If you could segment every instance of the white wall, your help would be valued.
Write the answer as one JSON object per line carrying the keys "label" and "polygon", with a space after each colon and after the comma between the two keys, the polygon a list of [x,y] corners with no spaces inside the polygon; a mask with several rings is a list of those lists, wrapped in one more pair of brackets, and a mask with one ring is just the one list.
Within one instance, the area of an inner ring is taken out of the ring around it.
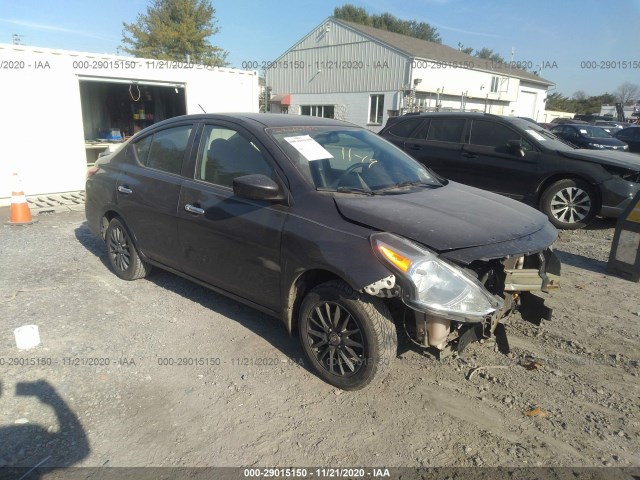
{"label": "white wall", "polygon": [[[211,69],[200,66],[185,69],[183,65],[162,64],[150,60],[0,44],[0,58],[16,67],[2,70],[2,87],[0,91],[0,204],[10,203],[13,171],[19,173],[26,195],[32,195],[83,190],[86,173],[86,160],[78,78],[92,76],[103,77],[106,82],[110,79],[167,82],[185,85],[187,114],[202,113],[198,103],[209,113],[228,111],[258,112],[258,72],[229,69]],[[135,62],[135,68],[127,68],[123,62]]]}
{"label": "white wall", "polygon": [[[439,90],[446,95],[459,96],[464,92],[471,97],[486,99],[487,94],[490,101],[516,101],[520,79],[506,77],[492,73],[451,66],[444,66],[442,63],[416,59],[411,62],[413,67],[411,81],[420,80],[416,88],[416,92],[435,93]],[[491,92],[492,77],[499,77],[498,92]]]}
{"label": "white wall", "polygon": [[576,112],[569,112],[555,111],[545,110],[542,114],[540,119],[536,120],[544,123],[550,123],[552,119],[559,118],[573,118]]}
{"label": "white wall", "polygon": [[[300,107],[308,105],[335,105],[335,119],[347,121],[366,128],[374,132],[378,132],[386,124],[388,117],[388,110],[398,109],[399,92],[372,92],[370,93],[342,93],[320,94],[291,94],[291,104],[288,110],[289,114],[300,114]],[[371,94],[384,94],[384,113],[383,120],[381,125],[372,125],[368,123],[369,115],[369,99]]]}

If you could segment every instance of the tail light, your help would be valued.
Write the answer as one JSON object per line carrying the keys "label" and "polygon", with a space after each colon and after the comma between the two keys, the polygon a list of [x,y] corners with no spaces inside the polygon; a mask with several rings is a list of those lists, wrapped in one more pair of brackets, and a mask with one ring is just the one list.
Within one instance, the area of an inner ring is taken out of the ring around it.
{"label": "tail light", "polygon": [[95,165],[90,167],[87,169],[87,178],[91,177],[99,171],[99,166]]}

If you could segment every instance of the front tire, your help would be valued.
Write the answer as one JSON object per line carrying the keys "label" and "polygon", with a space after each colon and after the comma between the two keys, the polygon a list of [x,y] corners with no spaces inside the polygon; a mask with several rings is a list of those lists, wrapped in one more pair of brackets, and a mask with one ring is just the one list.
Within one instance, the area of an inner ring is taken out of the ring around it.
{"label": "front tire", "polygon": [[319,376],[328,383],[344,390],[358,390],[370,384],[374,378],[381,378],[397,351],[397,333],[387,306],[379,299],[355,291],[343,281],[331,281],[317,286],[306,295],[300,308],[299,327],[300,338],[306,356]]}
{"label": "front tire", "polygon": [[559,229],[577,229],[585,227],[595,216],[597,210],[596,197],[593,190],[590,185],[581,180],[575,179],[564,179],[554,183],[547,188],[541,197],[541,209],[548,217],[551,222]]}
{"label": "front tire", "polygon": [[110,221],[106,231],[106,241],[108,260],[111,267],[115,274],[121,279],[130,281],[145,277],[150,272],[151,267],[148,263],[141,259],[128,231],[121,220],[115,218]]}

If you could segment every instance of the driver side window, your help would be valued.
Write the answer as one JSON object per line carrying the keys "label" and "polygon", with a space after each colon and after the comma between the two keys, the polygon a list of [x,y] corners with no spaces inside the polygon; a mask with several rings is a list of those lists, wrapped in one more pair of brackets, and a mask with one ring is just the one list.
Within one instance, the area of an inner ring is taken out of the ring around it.
{"label": "driver side window", "polygon": [[473,120],[471,130],[469,143],[473,145],[492,147],[499,150],[504,150],[510,141],[518,141],[525,151],[533,151],[533,147],[531,143],[526,140],[516,131],[506,126],[499,123],[483,120]]}
{"label": "driver side window", "polygon": [[252,174],[263,174],[273,179],[273,171],[259,147],[250,139],[244,136],[236,130],[225,127],[210,125],[205,125],[199,147],[196,174],[196,179],[223,186],[233,188],[233,179],[237,177]]}

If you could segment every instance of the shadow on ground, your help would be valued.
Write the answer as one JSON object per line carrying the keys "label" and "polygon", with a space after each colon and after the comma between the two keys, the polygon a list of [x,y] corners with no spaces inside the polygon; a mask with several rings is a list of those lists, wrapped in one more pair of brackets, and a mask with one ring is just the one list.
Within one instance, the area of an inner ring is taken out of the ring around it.
{"label": "shadow on ground", "polygon": [[607,266],[607,262],[602,261],[580,255],[567,252],[558,249],[553,251],[558,257],[563,265],[568,265],[598,273],[607,274],[606,268]]}
{"label": "shadow on ground", "polygon": [[[291,360],[303,366],[307,371],[312,372],[306,362],[302,361],[304,354],[296,335],[293,339],[289,334],[281,321],[244,304],[174,274],[155,267],[145,280],[194,302],[196,302],[206,308],[239,323],[244,327],[266,340]],[[101,260],[106,269],[111,270],[108,261],[104,242],[95,236],[85,222],[75,230],[75,236],[80,244]]]}
{"label": "shadow on ground", "polygon": [[[5,465],[0,471],[0,478],[22,478],[26,480],[41,478],[42,474],[55,468],[65,468],[73,465],[88,456],[90,449],[86,434],[78,418],[48,381],[40,380],[33,382],[17,382],[15,393],[17,397],[34,397],[47,407],[53,409],[57,419],[58,428],[48,428],[33,424],[19,424],[0,427],[0,454]],[[38,471],[30,470],[37,465]],[[3,394],[0,383],[0,396]]]}

